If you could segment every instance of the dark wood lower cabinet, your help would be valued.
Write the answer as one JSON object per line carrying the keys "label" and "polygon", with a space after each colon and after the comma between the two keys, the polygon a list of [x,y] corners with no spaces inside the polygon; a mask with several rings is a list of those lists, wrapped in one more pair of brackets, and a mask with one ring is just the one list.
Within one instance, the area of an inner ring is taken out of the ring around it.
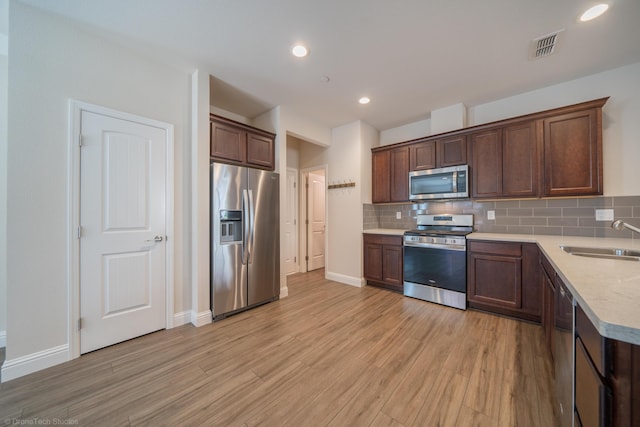
{"label": "dark wood lower cabinet", "polygon": [[546,259],[541,254],[540,259],[541,270],[540,268],[540,278],[543,296],[542,295],[543,304],[541,310],[541,321],[544,332],[546,344],[553,358],[555,354],[554,323],[555,325],[555,308],[556,290],[554,281],[555,277],[555,272]]}
{"label": "dark wood lower cabinet", "polygon": [[538,249],[537,244],[487,241],[478,241],[474,240],[468,242],[467,263],[467,298],[469,307],[475,308],[528,320],[539,322],[542,297],[538,263]]}
{"label": "dark wood lower cabinet", "polygon": [[367,281],[367,284],[382,287],[396,291],[403,292],[403,255],[402,236],[371,234],[363,234],[364,256],[364,276]]}
{"label": "dark wood lower cabinet", "polygon": [[575,399],[576,425],[607,427],[640,427],[640,346],[618,340],[602,337],[578,304],[576,308]]}
{"label": "dark wood lower cabinet", "polygon": [[610,391],[599,374],[597,370],[591,361],[587,352],[580,338],[576,338],[575,349],[575,411],[579,416],[581,425],[590,427],[605,426],[610,425],[609,421],[609,399]]}
{"label": "dark wood lower cabinet", "polygon": [[[623,427],[640,427],[640,346],[601,336],[581,306],[577,305],[575,309],[575,356],[574,373],[575,383],[574,426]],[[547,344],[554,359],[558,350],[558,355],[561,349],[554,348],[554,327],[561,326],[570,331],[571,319],[570,312],[562,311],[559,302],[559,289],[565,285],[545,256],[541,253],[539,259],[540,280],[542,288],[542,324]],[[555,377],[563,374],[555,371]]]}

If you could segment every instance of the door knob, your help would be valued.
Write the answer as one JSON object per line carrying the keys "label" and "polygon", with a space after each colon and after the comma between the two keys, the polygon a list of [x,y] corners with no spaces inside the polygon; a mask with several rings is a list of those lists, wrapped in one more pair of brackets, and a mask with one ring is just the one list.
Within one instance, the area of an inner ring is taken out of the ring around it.
{"label": "door knob", "polygon": [[145,241],[148,242],[152,242],[150,241],[157,242],[161,242],[163,241],[163,237],[161,236],[156,236],[152,239],[148,240]]}

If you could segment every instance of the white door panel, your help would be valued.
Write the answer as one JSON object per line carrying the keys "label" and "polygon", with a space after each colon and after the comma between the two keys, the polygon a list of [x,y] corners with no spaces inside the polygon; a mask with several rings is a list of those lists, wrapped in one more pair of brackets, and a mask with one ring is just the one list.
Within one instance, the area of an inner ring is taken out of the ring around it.
{"label": "white door panel", "polygon": [[166,327],[166,297],[165,254],[166,216],[165,210],[166,190],[166,135],[163,129],[84,111],[81,118],[82,147],[81,158],[80,222],[83,236],[80,241],[80,312],[82,320],[81,338],[81,354],[148,333]]}
{"label": "white door panel", "polygon": [[309,173],[309,187],[308,198],[309,210],[308,214],[309,222],[309,270],[313,270],[325,267],[325,179],[324,175],[313,173]]}

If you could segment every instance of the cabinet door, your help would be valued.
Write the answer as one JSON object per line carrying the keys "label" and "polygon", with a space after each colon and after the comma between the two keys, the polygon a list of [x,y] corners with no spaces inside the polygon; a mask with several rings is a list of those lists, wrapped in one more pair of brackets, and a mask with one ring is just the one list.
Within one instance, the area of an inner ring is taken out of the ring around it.
{"label": "cabinet door", "polygon": [[364,256],[364,273],[365,279],[375,281],[383,281],[383,267],[382,245],[376,244],[365,243],[364,248],[365,251]]}
{"label": "cabinet door", "polygon": [[545,196],[584,195],[591,195],[602,194],[602,145],[601,136],[602,130],[600,109],[591,109],[548,118],[543,120],[544,137],[544,166]]}
{"label": "cabinet door", "polygon": [[402,246],[393,246],[385,245],[382,249],[383,280],[382,281],[397,288],[402,292],[403,282],[403,250]]}
{"label": "cabinet door", "polygon": [[437,163],[436,154],[436,141],[424,141],[426,142],[415,143],[410,146],[410,171],[431,169],[436,168]]}
{"label": "cabinet door", "polygon": [[372,203],[382,203],[390,201],[390,176],[391,172],[390,163],[390,150],[385,150],[372,153]]}
{"label": "cabinet door", "polygon": [[502,193],[502,161],[501,138],[501,129],[494,129],[484,132],[472,134],[470,144],[471,144],[472,188],[472,197],[477,198],[492,198],[499,197]]}
{"label": "cabinet door", "polygon": [[210,156],[235,162],[244,162],[246,155],[246,131],[222,123],[210,122]]}
{"label": "cabinet door", "polygon": [[538,156],[537,141],[535,129],[535,123],[533,121],[525,123],[510,126],[503,128],[502,155],[502,196],[507,197],[534,197],[538,195]]}
{"label": "cabinet door", "polygon": [[581,421],[581,425],[588,426],[598,427],[611,425],[608,414],[609,400],[609,395],[608,390],[598,373],[596,369],[592,364],[588,354],[580,338],[577,338],[575,344],[575,407]]}
{"label": "cabinet door", "polygon": [[399,202],[408,201],[409,197],[409,183],[408,179],[409,167],[409,147],[400,147],[390,151],[390,202]]}
{"label": "cabinet door", "polygon": [[466,138],[466,135],[456,136],[449,138],[437,140],[437,146],[436,150],[438,162],[437,161],[438,167],[444,167],[462,165],[467,164],[467,147]]}
{"label": "cabinet door", "polygon": [[250,165],[254,165],[262,168],[273,169],[274,167],[274,140],[266,136],[248,132],[247,135],[246,162]]}
{"label": "cabinet door", "polygon": [[[554,280],[550,275],[556,276],[555,273],[546,259],[541,256],[540,261],[540,277],[543,295],[542,306],[542,325],[545,336],[545,341],[553,359],[555,353],[555,340],[553,334],[555,322],[555,306],[556,292]],[[546,262],[546,266],[542,265]]]}
{"label": "cabinet door", "polygon": [[469,253],[468,301],[483,303],[513,309],[519,309],[522,305],[522,276],[521,272],[523,259],[519,258],[479,253]]}

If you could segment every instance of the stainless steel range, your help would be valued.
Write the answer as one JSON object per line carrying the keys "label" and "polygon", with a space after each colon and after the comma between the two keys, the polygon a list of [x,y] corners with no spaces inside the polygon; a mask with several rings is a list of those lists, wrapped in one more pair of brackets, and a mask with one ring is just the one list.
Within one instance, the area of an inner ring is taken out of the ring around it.
{"label": "stainless steel range", "polygon": [[453,215],[442,214],[438,215],[417,215],[417,229],[404,232],[404,295],[465,310],[466,302],[466,235],[473,231],[473,215],[469,214]]}

